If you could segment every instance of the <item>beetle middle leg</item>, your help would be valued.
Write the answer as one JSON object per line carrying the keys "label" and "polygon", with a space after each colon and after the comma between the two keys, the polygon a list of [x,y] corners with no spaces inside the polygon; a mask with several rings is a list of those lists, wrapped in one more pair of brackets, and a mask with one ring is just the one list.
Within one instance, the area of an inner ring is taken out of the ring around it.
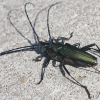
{"label": "beetle middle leg", "polygon": [[52,64],[54,67],[58,67],[56,64],[56,62],[58,61],[54,60],[53,59]]}
{"label": "beetle middle leg", "polygon": [[44,62],[41,70],[41,78],[39,82],[38,81],[37,85],[41,83],[43,79],[45,71],[45,69],[48,65],[51,59],[50,57],[47,57]]}

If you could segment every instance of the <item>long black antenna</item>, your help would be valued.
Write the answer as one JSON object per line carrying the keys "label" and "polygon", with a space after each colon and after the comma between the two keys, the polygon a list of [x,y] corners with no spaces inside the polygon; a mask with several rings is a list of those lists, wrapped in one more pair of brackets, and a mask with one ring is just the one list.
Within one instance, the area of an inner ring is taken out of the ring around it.
{"label": "long black antenna", "polygon": [[36,32],[29,18],[26,8],[27,5],[30,4],[34,6],[35,7],[32,3],[28,2],[29,3],[26,3],[24,7],[25,9],[25,13],[30,24],[32,28],[33,32],[36,37],[36,38],[38,41],[39,44],[39,37]]}
{"label": "long black antenna", "polygon": [[21,47],[10,50],[6,51],[0,53],[0,56],[2,56],[6,54],[17,53],[17,52],[28,51],[33,51],[35,46],[34,47],[32,46],[23,46],[25,47]]}
{"label": "long black antenna", "polygon": [[48,10],[47,17],[47,25],[49,37],[49,41],[53,41],[52,40],[50,33],[49,22],[49,16],[51,7],[52,7],[57,4],[65,1],[60,1],[62,2],[58,2],[56,3],[51,5]]}
{"label": "long black antenna", "polygon": [[15,9],[11,10],[8,12],[8,19],[10,23],[21,36],[28,41],[29,44],[33,45],[32,42],[21,33],[12,22],[10,18],[10,13],[15,10],[18,11]]}

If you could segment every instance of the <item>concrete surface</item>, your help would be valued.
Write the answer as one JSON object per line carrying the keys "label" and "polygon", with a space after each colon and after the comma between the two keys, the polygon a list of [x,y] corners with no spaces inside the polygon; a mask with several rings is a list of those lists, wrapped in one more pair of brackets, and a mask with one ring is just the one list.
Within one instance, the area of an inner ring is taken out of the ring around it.
{"label": "concrete surface", "polygon": [[[10,54],[8,55],[0,56],[0,100],[88,100],[87,94],[86,93],[84,89],[74,84],[62,76],[62,75],[58,67],[53,67],[52,65],[52,61],[46,69],[44,79],[40,85],[36,85],[36,83],[40,80],[40,76],[42,64],[44,60],[44,59],[38,63],[31,60],[38,56],[34,51],[28,51],[26,52],[22,52]],[[87,45],[87,44],[96,43],[100,48],[100,0],[64,0],[67,2],[63,2],[58,4],[51,8],[50,13],[50,25],[51,35],[55,37],[56,38],[59,36],[63,36],[68,37],[70,32],[74,32],[74,36],[67,42],[72,44],[77,43],[81,43],[81,47]],[[24,11],[24,4],[27,2],[32,2],[35,6],[36,7],[30,6],[27,7],[31,21],[34,23],[35,18],[38,12],[44,8],[45,8],[56,2],[61,1],[59,0],[6,0],[0,0],[0,52],[19,47],[24,46],[30,45],[27,40],[20,35],[12,26],[9,22],[8,18],[7,17],[8,12],[13,9],[17,9],[17,12],[16,10],[11,12],[10,17],[11,15],[11,20],[13,23],[21,33],[33,43],[34,43],[34,40],[32,31],[25,14]],[[91,100],[100,100],[100,75],[95,73],[94,69],[90,68],[86,68],[89,70],[93,70],[94,72],[87,71],[82,69],[78,69],[68,65],[66,65],[72,76],[84,85],[86,85],[89,90],[91,94]],[[46,20],[47,16],[47,9],[46,9],[40,13],[37,20],[36,25],[35,27],[36,31],[42,40],[48,40],[47,28],[47,24]],[[98,56],[98,64],[96,67],[99,71],[100,69],[100,59]],[[66,76],[68,77],[67,73]]]}

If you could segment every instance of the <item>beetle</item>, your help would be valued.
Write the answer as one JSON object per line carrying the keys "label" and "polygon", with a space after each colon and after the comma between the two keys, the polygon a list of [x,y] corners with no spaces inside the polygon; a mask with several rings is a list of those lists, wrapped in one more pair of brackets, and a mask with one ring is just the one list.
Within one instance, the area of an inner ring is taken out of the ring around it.
{"label": "beetle", "polygon": [[[73,33],[71,33],[69,38],[61,37],[59,37],[56,39],[51,38],[49,26],[49,12],[52,6],[56,5],[54,4],[50,6],[48,10],[47,19],[47,24],[49,37],[49,41],[46,43],[38,40],[39,50],[44,53],[47,54],[47,57],[43,65],[41,73],[41,78],[39,82],[36,84],[40,84],[43,79],[44,74],[45,70],[45,69],[48,65],[50,61],[51,60],[55,61],[59,61],[60,63],[59,67],[60,67],[61,71],[62,69],[63,71],[62,75],[65,77],[65,71],[74,81],[70,80],[74,83],[84,88],[87,94],[89,99],[91,98],[90,93],[86,86],[83,85],[77,81],[72,77],[70,73],[65,66],[65,64],[68,64],[76,66],[83,66],[85,67],[90,66],[88,67],[96,66],[97,64],[97,58],[91,54],[86,51],[93,51],[94,49],[94,52],[100,53],[100,51],[99,47],[95,44],[90,44],[81,48],[79,48],[80,44],[77,43],[73,45],[66,43],[64,45],[64,41],[67,40],[69,40],[71,37],[72,39]],[[30,24],[31,24],[32,27],[32,25],[27,14],[26,10],[25,8],[26,15],[28,19]],[[42,60],[37,58],[41,58],[41,56],[40,56],[33,60],[38,61]],[[98,49],[91,48],[94,46],[98,47],[96,48]],[[63,42],[59,42],[60,39]],[[34,32],[34,27],[33,30]],[[37,37],[38,39],[38,34]],[[58,4],[57,2],[56,4]],[[53,42],[54,41],[56,42]]]}
{"label": "beetle", "polygon": [[[51,6],[50,7],[48,10],[47,22],[49,37],[50,37],[49,39],[49,43],[40,42],[40,44],[42,48],[39,49],[44,51],[43,52],[47,53],[47,55],[49,55],[45,66],[46,68],[51,58],[54,61],[59,61],[60,63],[59,68],[60,66],[61,71],[62,69],[64,73],[62,73],[65,78],[65,73],[66,71],[68,75],[75,81],[74,84],[76,81],[76,84],[84,88],[87,93],[89,99],[91,98],[90,93],[86,86],[85,86],[81,84],[77,81],[71,76],[69,71],[66,69],[65,64],[68,64],[76,66],[81,66],[88,67],[86,66],[90,67],[98,65],[97,64],[97,58],[86,51],[93,51],[94,49],[94,52],[100,53],[100,51],[99,47],[95,44],[90,44],[81,48],[79,48],[80,44],[77,43],[73,45],[67,44],[69,43],[64,44],[65,39],[66,40],[69,40],[73,35],[73,33],[71,33],[69,38],[61,37],[56,38],[58,39],[52,39],[50,34],[49,23],[49,11],[51,7],[55,5],[55,4]],[[41,76],[41,80],[37,83],[40,84],[43,79],[43,75],[44,75],[45,68],[42,68]],[[96,48],[98,49],[91,48],[94,46],[98,47]],[[63,40],[62,41],[60,44],[59,40]],[[55,40],[55,43],[52,41]]]}
{"label": "beetle", "polygon": [[[56,4],[51,5],[48,10],[47,20],[47,24],[49,37],[49,41],[47,42],[45,42],[39,41],[39,37],[36,33],[34,28],[28,16],[26,9],[26,5],[28,4],[32,4],[34,6],[33,4],[28,2],[28,3],[25,4],[25,12],[29,22],[33,30],[35,36],[37,40],[37,44],[32,46],[25,46],[26,49],[25,49],[22,47],[11,50],[4,52],[0,53],[0,55],[8,54],[14,52],[18,52],[22,50],[23,51],[27,49],[31,50],[35,49],[39,49],[43,54],[44,55],[39,56],[35,59],[32,60],[37,61],[41,61],[42,57],[46,55],[47,55],[42,67],[41,75],[41,79],[40,80],[37,84],[40,84],[43,79],[44,74],[45,70],[45,69],[48,65],[51,59],[52,61],[53,59],[53,66],[55,66],[55,62],[57,61],[61,63],[60,64],[59,67],[62,72],[63,70],[62,74],[65,78],[65,72],[74,80],[69,80],[78,85],[84,88],[87,93],[89,99],[90,97],[91,99],[90,93],[86,86],[83,85],[73,78],[70,73],[65,66],[65,64],[68,64],[73,66],[77,66],[77,67],[79,66],[88,67],[86,66],[90,67],[98,65],[97,64],[97,58],[91,54],[86,51],[88,51],[92,52],[99,53],[100,51],[99,47],[95,44],[91,44],[83,47],[82,48],[78,47],[81,45],[77,43],[73,45],[66,43],[64,43],[65,40],[69,40],[71,37],[72,39],[73,33],[71,33],[69,38],[61,37],[56,38],[58,39],[51,38],[49,26],[49,12],[51,7],[55,5]],[[94,46],[98,47],[96,48],[98,49],[91,48]],[[61,40],[63,42],[58,42]],[[57,4],[60,2],[56,3]]]}

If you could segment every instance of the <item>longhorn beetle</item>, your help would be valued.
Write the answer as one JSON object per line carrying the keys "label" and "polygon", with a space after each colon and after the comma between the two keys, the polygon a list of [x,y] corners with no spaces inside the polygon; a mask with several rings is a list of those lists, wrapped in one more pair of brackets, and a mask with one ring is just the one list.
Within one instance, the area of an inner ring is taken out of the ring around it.
{"label": "longhorn beetle", "polygon": [[[38,42],[34,45],[22,47],[10,50],[0,53],[0,57],[1,56],[5,54],[14,53],[12,52],[26,51],[28,48],[31,52],[34,49],[38,49],[44,54],[40,56],[39,56],[35,59],[32,60],[37,61],[41,61],[42,57],[46,55],[47,55],[42,67],[41,75],[41,79],[40,80],[37,84],[40,84],[43,79],[44,75],[45,69],[48,65],[51,59],[52,61],[53,59],[53,66],[55,66],[56,61],[60,62],[60,63],[59,67],[63,76],[66,77],[65,75],[65,71],[73,80],[68,79],[75,84],[79,85],[80,86],[85,89],[85,90],[87,94],[89,99],[91,98],[90,93],[86,86],[83,85],[73,78],[70,73],[65,66],[65,64],[67,64],[79,67],[79,66],[86,67],[90,67],[95,68],[92,66],[96,66],[97,64],[97,58],[91,54],[87,52],[91,52],[95,54],[96,56],[98,52],[99,54],[100,52],[100,51],[99,47],[95,44],[90,44],[85,46],[81,48],[79,47],[80,45],[81,44],[77,43],[73,45],[66,43],[65,42],[65,41],[70,39],[73,35],[73,33],[71,33],[69,38],[61,37],[56,38],[58,39],[51,38],[49,26],[49,12],[51,8],[52,7],[57,4],[62,2],[60,2],[56,3],[50,6],[48,10],[47,19],[47,24],[49,37],[49,41],[47,42],[43,42],[39,40],[39,37],[35,31],[35,30],[28,16],[26,9],[27,4],[32,4],[34,6],[32,3],[29,2],[25,4],[25,12],[28,20],[31,26],[36,39],[36,42]],[[98,47],[96,48],[98,49],[91,48],[94,46]],[[12,24],[11,20],[10,23]],[[97,71],[99,72],[98,69]],[[60,41],[61,39],[61,43]]]}

